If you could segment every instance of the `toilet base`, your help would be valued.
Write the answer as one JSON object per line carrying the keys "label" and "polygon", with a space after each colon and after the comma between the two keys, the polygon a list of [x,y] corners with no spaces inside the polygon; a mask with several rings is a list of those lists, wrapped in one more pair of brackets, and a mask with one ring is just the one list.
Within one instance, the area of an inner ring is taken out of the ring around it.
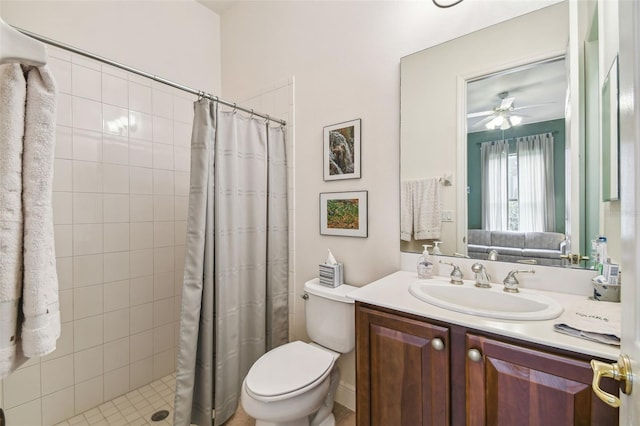
{"label": "toilet base", "polygon": [[[309,426],[308,418],[303,418],[305,419],[301,419],[289,422],[284,423],[280,422],[275,423],[266,421],[256,420],[255,426]],[[320,423],[316,426],[335,426],[335,418],[333,414],[330,414]]]}
{"label": "toilet base", "polygon": [[258,426],[307,426],[309,425],[308,418],[303,418],[305,419],[301,419],[284,423],[282,422],[272,422],[260,420],[256,420],[255,425]]}

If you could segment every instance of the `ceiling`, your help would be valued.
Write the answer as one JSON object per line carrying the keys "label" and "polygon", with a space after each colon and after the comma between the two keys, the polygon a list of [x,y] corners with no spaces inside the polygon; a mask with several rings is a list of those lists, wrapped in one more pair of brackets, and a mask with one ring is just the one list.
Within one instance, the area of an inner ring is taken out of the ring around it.
{"label": "ceiling", "polygon": [[[565,114],[565,99],[568,85],[564,58],[557,60],[534,64],[505,71],[470,82],[467,86],[467,113],[493,110],[501,104],[500,92],[508,92],[507,96],[514,98],[512,115],[518,115],[522,117],[522,124],[526,124],[564,118]],[[469,133],[487,130],[483,123],[479,123],[486,117],[467,118],[467,128]]]}
{"label": "ceiling", "polygon": [[238,0],[195,0],[202,4],[206,7],[219,15],[222,15],[230,9]]}

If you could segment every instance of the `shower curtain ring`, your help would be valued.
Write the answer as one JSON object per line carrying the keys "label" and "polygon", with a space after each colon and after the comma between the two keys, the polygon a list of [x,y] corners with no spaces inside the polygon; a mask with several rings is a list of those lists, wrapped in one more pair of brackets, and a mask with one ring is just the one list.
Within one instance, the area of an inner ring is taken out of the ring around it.
{"label": "shower curtain ring", "polygon": [[237,105],[235,102],[233,105],[233,114],[236,114],[237,112]]}
{"label": "shower curtain ring", "polygon": [[252,108],[251,111],[250,118],[253,118],[254,114],[254,110]]}
{"label": "shower curtain ring", "polygon": [[270,120],[270,118],[268,114],[264,114],[266,115],[265,121],[265,125],[266,123],[267,125]]}

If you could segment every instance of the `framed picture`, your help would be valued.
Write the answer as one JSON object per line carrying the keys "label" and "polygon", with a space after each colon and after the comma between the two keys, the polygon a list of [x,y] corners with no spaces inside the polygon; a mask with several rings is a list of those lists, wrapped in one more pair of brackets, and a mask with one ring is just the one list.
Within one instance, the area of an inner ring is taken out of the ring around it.
{"label": "framed picture", "polygon": [[365,238],[368,236],[367,211],[367,191],[356,191],[352,192],[342,192],[320,193],[320,235],[326,235],[361,237]]}
{"label": "framed picture", "polygon": [[324,127],[324,142],[323,146],[324,168],[324,181],[347,179],[360,178],[361,174],[360,168],[361,162],[360,154],[361,144],[361,120],[358,119],[350,121],[336,124]]}

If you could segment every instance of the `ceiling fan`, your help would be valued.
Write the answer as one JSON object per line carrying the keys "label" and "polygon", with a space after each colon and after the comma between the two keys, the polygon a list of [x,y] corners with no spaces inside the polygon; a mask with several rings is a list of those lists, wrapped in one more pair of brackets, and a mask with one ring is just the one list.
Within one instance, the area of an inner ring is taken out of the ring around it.
{"label": "ceiling fan", "polygon": [[533,107],[538,105],[525,106],[516,108],[514,104],[515,97],[509,97],[509,92],[505,91],[498,94],[498,96],[501,100],[500,105],[491,110],[477,112],[468,114],[466,118],[474,118],[486,116],[486,117],[475,124],[471,127],[479,127],[482,125],[491,130],[496,129],[506,130],[513,126],[520,124],[524,116],[520,114],[513,114],[513,112],[521,109]]}

